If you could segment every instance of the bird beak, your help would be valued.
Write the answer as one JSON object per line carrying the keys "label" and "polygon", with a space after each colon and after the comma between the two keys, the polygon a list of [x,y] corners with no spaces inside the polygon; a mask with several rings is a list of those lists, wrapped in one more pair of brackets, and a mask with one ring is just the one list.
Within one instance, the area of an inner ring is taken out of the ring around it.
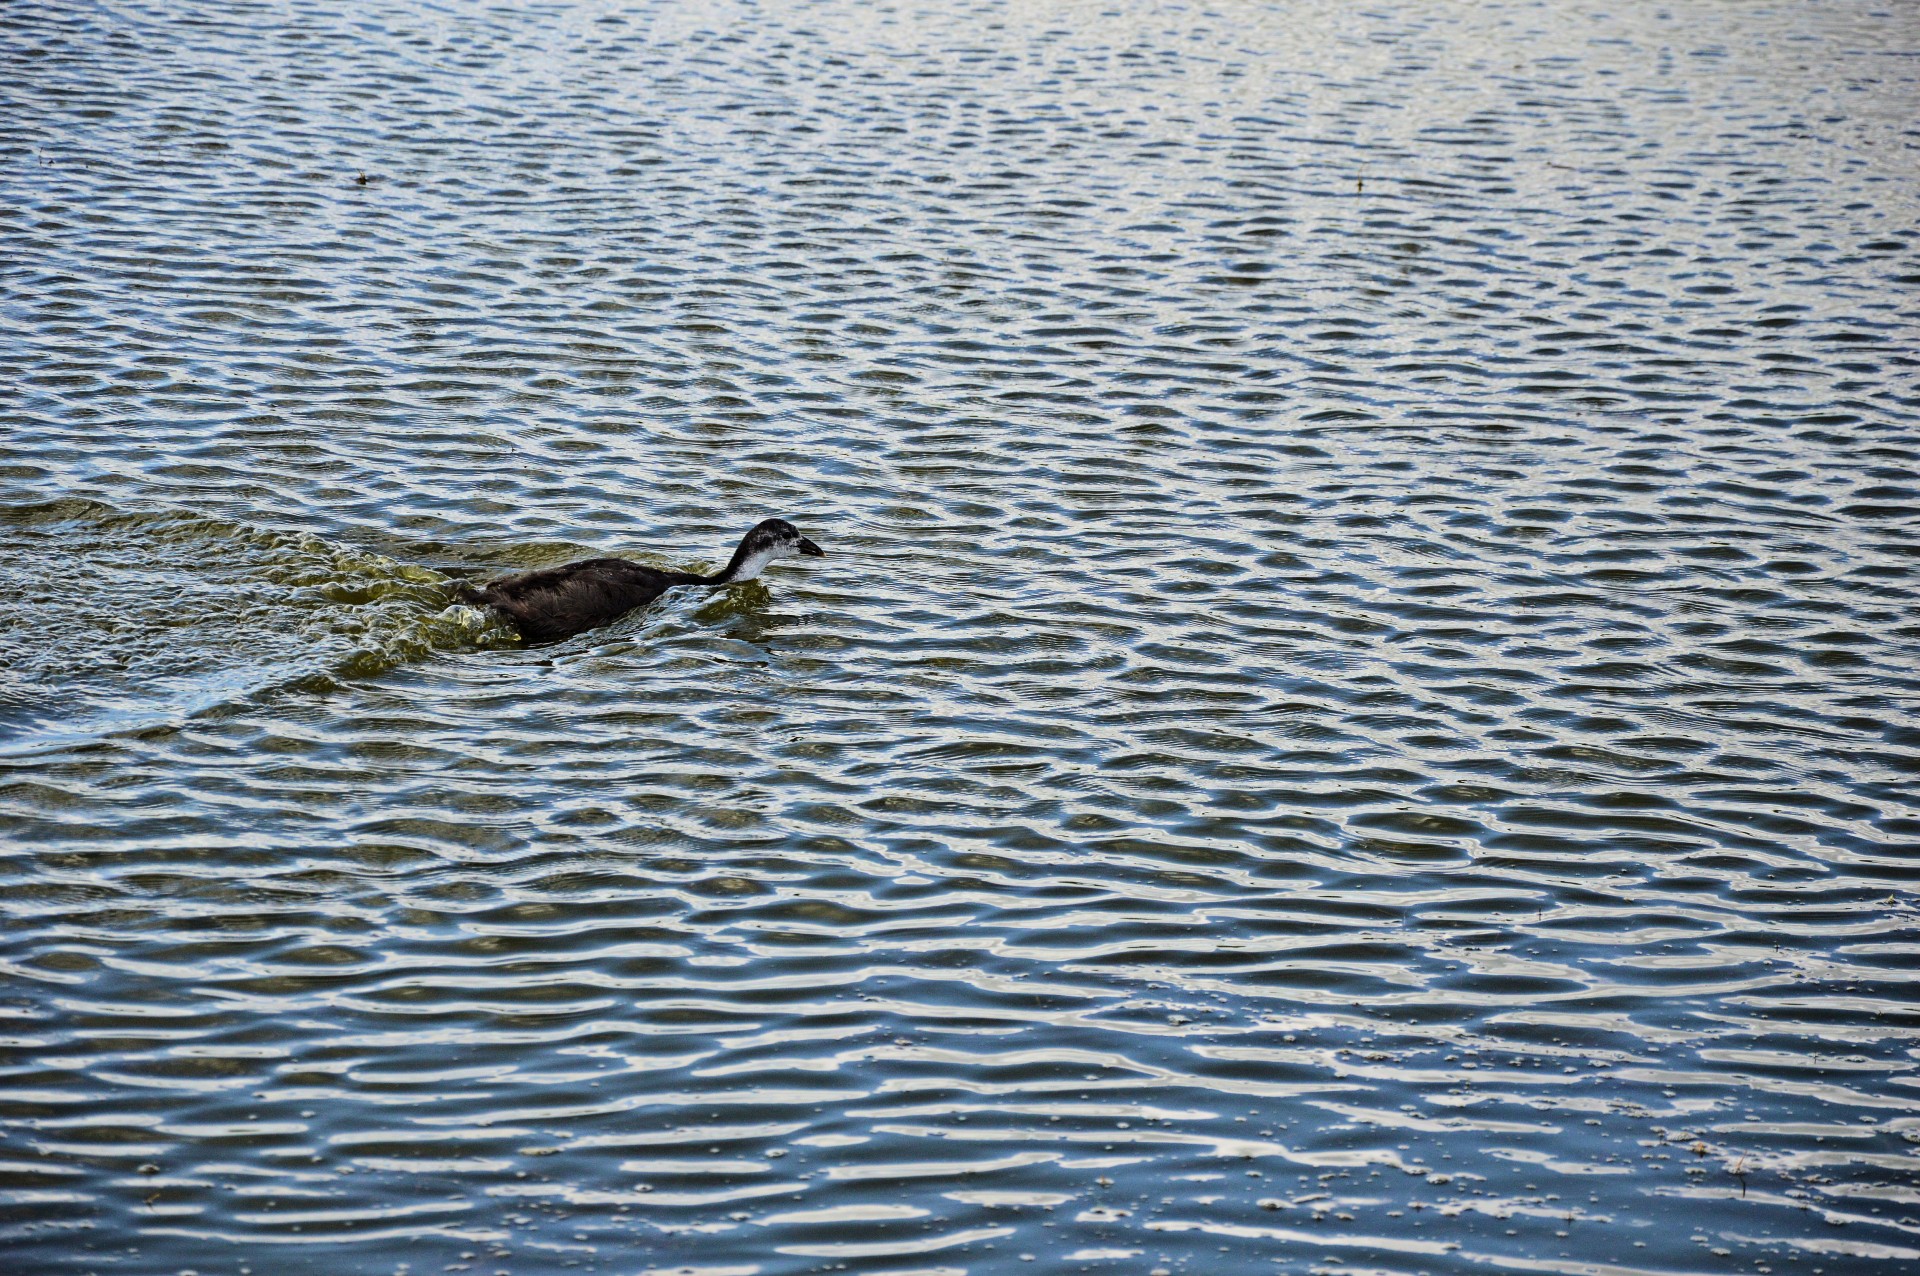
{"label": "bird beak", "polygon": [[825,556],[823,551],[813,542],[803,536],[796,545],[801,555],[821,557]]}

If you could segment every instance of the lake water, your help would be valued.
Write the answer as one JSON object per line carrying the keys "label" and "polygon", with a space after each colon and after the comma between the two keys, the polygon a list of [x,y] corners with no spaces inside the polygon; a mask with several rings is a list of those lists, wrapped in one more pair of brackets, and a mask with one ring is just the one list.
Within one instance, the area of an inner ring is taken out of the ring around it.
{"label": "lake water", "polygon": [[[1035,3],[112,3],[10,7],[0,56],[0,1267],[15,1273],[1125,1273],[1887,1273],[1920,1264],[1920,292],[1920,11],[1912,4]],[[774,513],[826,548],[720,596],[675,595],[604,630],[537,648],[453,598],[457,582],[607,552],[704,569]]]}

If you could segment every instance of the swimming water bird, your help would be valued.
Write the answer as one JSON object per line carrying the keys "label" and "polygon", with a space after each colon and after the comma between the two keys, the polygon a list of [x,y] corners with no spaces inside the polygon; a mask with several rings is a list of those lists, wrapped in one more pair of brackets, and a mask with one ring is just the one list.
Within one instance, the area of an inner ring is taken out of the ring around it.
{"label": "swimming water bird", "polygon": [[470,603],[492,607],[512,623],[526,640],[540,642],[561,639],[608,623],[675,587],[692,585],[718,587],[755,579],[772,561],[796,555],[824,556],[824,552],[788,521],[770,517],[746,532],[724,570],[712,575],[662,570],[618,558],[596,558],[504,577],[477,589],[461,588],[461,598]]}

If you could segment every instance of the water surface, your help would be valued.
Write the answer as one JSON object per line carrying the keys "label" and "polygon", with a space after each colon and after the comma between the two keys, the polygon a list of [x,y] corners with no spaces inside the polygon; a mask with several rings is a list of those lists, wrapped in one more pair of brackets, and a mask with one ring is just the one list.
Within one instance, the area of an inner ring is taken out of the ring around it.
{"label": "water surface", "polygon": [[[17,1272],[803,1272],[1884,1273],[1920,1261],[1920,915],[1920,609],[1916,17],[1912,5],[1003,4],[291,4],[15,6],[0,37],[0,911],[0,1246]],[[675,596],[608,629],[537,649],[453,598],[457,581],[599,553],[708,568],[763,515],[788,515],[829,552],[716,598]]]}

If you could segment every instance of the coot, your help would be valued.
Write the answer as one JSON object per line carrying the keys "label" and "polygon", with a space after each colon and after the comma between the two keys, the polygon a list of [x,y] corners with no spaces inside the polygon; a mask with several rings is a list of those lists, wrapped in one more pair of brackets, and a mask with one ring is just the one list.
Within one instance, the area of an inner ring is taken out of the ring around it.
{"label": "coot", "polygon": [[754,579],[770,562],[795,555],[824,556],[824,552],[788,521],[770,517],[746,532],[725,569],[712,575],[662,570],[619,558],[596,558],[500,578],[478,589],[462,588],[461,597],[472,604],[491,606],[513,624],[526,640],[540,642],[560,639],[606,624],[677,586],[723,586]]}

